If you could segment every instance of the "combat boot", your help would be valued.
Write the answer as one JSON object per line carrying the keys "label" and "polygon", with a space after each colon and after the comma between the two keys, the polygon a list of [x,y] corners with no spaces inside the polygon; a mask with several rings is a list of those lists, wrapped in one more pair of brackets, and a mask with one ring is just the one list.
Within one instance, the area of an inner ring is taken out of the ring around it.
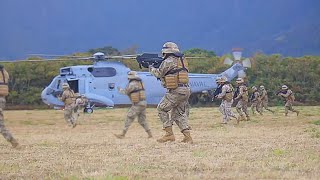
{"label": "combat boot", "polygon": [[148,138],[152,138],[153,137],[151,131],[152,130],[147,130],[149,131],[146,131],[148,135]]}
{"label": "combat boot", "polygon": [[237,123],[238,125],[241,119],[241,116],[239,116],[235,119],[237,120]]}
{"label": "combat boot", "polygon": [[164,129],[166,132],[166,133],[162,138],[158,139],[157,138],[157,142],[162,143],[169,141],[175,141],[175,139],[172,129],[172,127],[167,127]]}
{"label": "combat boot", "polygon": [[298,116],[300,112],[296,110],[295,113],[296,111],[297,116]]}
{"label": "combat boot", "polygon": [[190,130],[183,130],[182,132],[184,136],[184,138],[181,142],[185,143],[189,143],[192,144],[193,142],[192,138],[190,134]]}
{"label": "combat boot", "polygon": [[126,131],[124,129],[121,134],[114,134],[117,138],[122,139],[125,137]]}
{"label": "combat boot", "polygon": [[251,120],[249,116],[246,116],[246,120],[249,121]]}
{"label": "combat boot", "polygon": [[13,138],[10,140],[10,142],[13,148],[17,149],[21,149],[21,147],[17,141]]}

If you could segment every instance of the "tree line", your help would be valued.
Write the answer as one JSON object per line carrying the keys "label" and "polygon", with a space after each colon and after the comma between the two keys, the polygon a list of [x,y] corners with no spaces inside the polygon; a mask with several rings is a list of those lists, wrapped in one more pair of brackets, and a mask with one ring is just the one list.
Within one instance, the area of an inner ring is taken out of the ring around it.
{"label": "tree line", "polygon": [[[284,84],[288,85],[294,92],[297,101],[305,105],[320,105],[320,56],[284,57],[279,54],[269,55],[256,53],[252,58],[253,67],[246,70],[247,76],[247,83],[250,87],[264,85],[269,92],[270,102],[273,106],[281,104],[281,99],[276,96],[275,92]],[[53,78],[59,74],[59,69],[62,67],[78,65],[88,65],[93,63],[90,61],[69,59],[65,61],[13,62],[2,63],[10,76],[9,87],[11,92],[7,98],[7,104],[12,107],[21,108],[46,108],[41,99],[41,93],[44,88],[49,85]],[[202,59],[189,59],[189,71],[193,73],[222,73],[228,66],[223,64],[223,60],[227,55],[219,57],[212,51],[196,48],[184,51],[185,56],[205,57]],[[87,52],[74,54],[78,56],[89,56],[96,52],[101,51],[108,55],[134,54],[137,47],[132,47],[122,51],[107,45],[107,47],[92,49]],[[208,98],[206,94],[197,94],[196,96],[199,100],[199,105],[213,105],[218,102],[211,102],[211,98]],[[134,60],[124,60],[123,63],[133,70],[142,71]],[[42,59],[38,57],[32,57],[32,59]]]}

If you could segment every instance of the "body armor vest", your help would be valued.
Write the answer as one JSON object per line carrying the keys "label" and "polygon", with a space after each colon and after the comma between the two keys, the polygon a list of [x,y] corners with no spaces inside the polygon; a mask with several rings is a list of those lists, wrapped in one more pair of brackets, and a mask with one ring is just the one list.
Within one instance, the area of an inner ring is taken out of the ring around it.
{"label": "body armor vest", "polygon": [[76,98],[74,93],[73,90],[69,89],[68,90],[70,94],[70,97],[66,98],[64,103],[66,104],[64,105],[69,105],[75,102]]}
{"label": "body armor vest", "polygon": [[245,85],[241,85],[243,86],[241,87],[243,91],[243,94],[241,98],[242,100],[248,102],[248,98],[249,94],[248,96],[248,90],[246,86]]}
{"label": "body armor vest", "polygon": [[174,69],[166,73],[165,78],[165,84],[166,88],[171,89],[175,89],[180,85],[178,84],[186,85],[189,83],[188,70],[188,63],[185,58],[181,57],[180,56],[177,60],[177,69]]}
{"label": "body armor vest", "polygon": [[8,83],[9,77],[8,73],[3,69],[1,69],[0,76],[0,96],[7,96],[9,93]]}
{"label": "body armor vest", "polygon": [[224,100],[229,101],[227,102],[231,102],[233,98],[233,88],[230,84],[226,84],[223,86],[227,86],[227,89],[226,94],[224,98]]}
{"label": "body armor vest", "polygon": [[137,103],[146,99],[144,88],[143,84],[140,80],[138,84],[139,87],[135,90],[131,92],[130,92],[129,96],[132,103]]}

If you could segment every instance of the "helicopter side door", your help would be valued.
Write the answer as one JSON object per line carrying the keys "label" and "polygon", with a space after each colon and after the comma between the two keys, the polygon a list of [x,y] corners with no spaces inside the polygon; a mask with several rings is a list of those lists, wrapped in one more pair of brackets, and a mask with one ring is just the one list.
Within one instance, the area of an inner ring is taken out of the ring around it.
{"label": "helicopter side door", "polygon": [[92,78],[89,83],[90,89],[89,88],[90,93],[91,93],[103,96],[113,101],[118,99],[118,97],[116,97],[117,93],[117,88],[116,88],[119,81],[117,77],[117,70],[113,67],[91,67],[87,70],[92,74]]}
{"label": "helicopter side door", "polygon": [[79,93],[79,80],[78,79],[76,80],[68,80],[68,83],[70,87],[74,92],[75,93]]}

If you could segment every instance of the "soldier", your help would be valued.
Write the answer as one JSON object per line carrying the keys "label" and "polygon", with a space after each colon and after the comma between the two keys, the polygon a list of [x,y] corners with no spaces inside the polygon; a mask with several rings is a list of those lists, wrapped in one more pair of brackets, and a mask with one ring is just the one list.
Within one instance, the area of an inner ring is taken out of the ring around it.
{"label": "soldier", "polygon": [[220,107],[220,111],[223,115],[223,120],[222,124],[227,124],[227,123],[230,119],[230,117],[237,119],[237,118],[232,111],[231,107],[233,103],[233,89],[232,85],[228,82],[226,77],[222,77],[220,80],[220,84],[222,85],[221,91],[222,92],[217,95],[217,98],[222,99],[222,101]]}
{"label": "soldier", "polygon": [[288,110],[293,111],[291,112],[296,112],[297,116],[299,115],[299,111],[295,110],[294,110],[292,106],[295,99],[294,95],[292,91],[293,90],[288,89],[288,86],[286,85],[282,85],[282,89],[278,94],[278,96],[283,97],[285,100],[285,116],[289,115],[288,114]]}
{"label": "soldier", "polygon": [[273,114],[276,113],[272,110],[268,108],[268,95],[266,90],[264,86],[262,84],[259,88],[260,90],[260,94],[261,102],[260,106],[261,110],[260,109],[261,113],[263,109],[264,108],[269,111],[273,113]]}
{"label": "soldier", "polygon": [[235,100],[238,100],[236,107],[237,112],[239,113],[240,117],[238,117],[238,124],[240,120],[250,120],[249,114],[247,109],[248,103],[248,90],[245,84],[243,79],[242,78],[238,78],[236,81],[237,85],[237,89],[235,94],[234,97]]}
{"label": "soldier", "polygon": [[190,134],[190,128],[188,124],[187,116],[186,112],[188,99],[191,93],[188,83],[189,82],[187,62],[185,60],[183,56],[180,52],[178,47],[175,43],[171,42],[166,42],[163,46],[162,50],[163,60],[159,68],[155,68],[150,65],[149,68],[150,73],[161,80],[162,85],[168,90],[165,95],[160,102],[157,107],[160,119],[163,123],[163,127],[166,133],[163,137],[157,140],[157,141],[161,143],[169,141],[175,141],[175,137],[172,130],[172,126],[174,122],[177,124],[184,136],[184,139],[180,142],[189,143],[194,143]]}
{"label": "soldier", "polygon": [[138,123],[144,128],[148,135],[148,138],[152,138],[152,134],[150,129],[146,120],[146,109],[147,105],[146,101],[145,94],[144,86],[140,77],[138,76],[136,71],[130,71],[128,74],[128,78],[129,82],[126,87],[125,89],[118,87],[118,91],[122,94],[128,95],[132,103],[132,105],[127,114],[127,118],[125,122],[124,128],[121,134],[115,134],[116,137],[121,139],[124,138],[126,133],[127,133],[128,129],[136,117],[138,117]]}
{"label": "soldier", "polygon": [[217,96],[217,95],[221,93],[222,88],[221,79],[223,77],[217,77],[216,80],[217,87],[213,93],[213,97],[212,100],[213,102],[214,100]]}
{"label": "soldier", "polygon": [[252,103],[251,108],[251,109],[253,113],[254,115],[255,113],[255,109],[261,116],[262,114],[262,113],[260,109],[261,100],[260,95],[256,86],[253,86],[252,89],[253,92],[250,99]]}
{"label": "soldier", "polygon": [[76,99],[76,96],[72,89],[70,87],[68,83],[63,83],[62,87],[63,89],[63,93],[60,99],[64,102],[65,106],[64,111],[64,117],[69,126],[73,127],[72,128],[76,127],[77,123],[76,124],[77,117],[75,117],[75,111],[77,107],[75,103]]}
{"label": "soldier", "polygon": [[19,149],[21,148],[18,142],[17,141],[12,135],[9,130],[7,130],[4,124],[4,121],[3,110],[5,107],[6,101],[5,97],[9,94],[9,90],[8,85],[9,76],[8,72],[4,69],[3,65],[0,65],[0,72],[1,70],[0,77],[0,131],[4,138],[9,142],[10,142],[13,148]]}

